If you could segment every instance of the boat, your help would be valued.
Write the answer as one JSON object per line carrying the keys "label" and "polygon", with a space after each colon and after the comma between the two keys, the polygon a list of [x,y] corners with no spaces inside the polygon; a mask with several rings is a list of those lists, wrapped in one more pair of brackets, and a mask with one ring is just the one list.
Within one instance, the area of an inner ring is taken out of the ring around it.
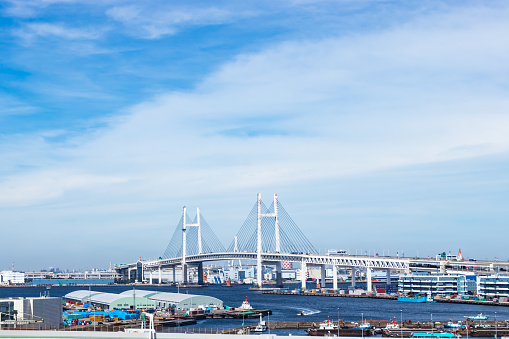
{"label": "boat", "polygon": [[304,311],[300,311],[302,312],[298,313],[299,316],[303,316],[306,315]]}
{"label": "boat", "polygon": [[267,330],[267,325],[265,321],[263,320],[262,319],[262,315],[260,312],[260,321],[256,326],[254,330],[254,332],[263,332]]}
{"label": "boat", "polygon": [[355,326],[354,325],[353,329],[361,329],[368,330],[373,328],[375,326],[371,326],[370,323],[365,322]]}
{"label": "boat", "polygon": [[398,301],[410,302],[421,303],[425,303],[427,298],[423,297],[400,297],[402,296],[398,297]]}
{"label": "boat", "polygon": [[430,332],[415,332],[410,335],[410,338],[452,338],[459,337],[454,334],[452,333],[448,333],[434,332],[436,333]]}
{"label": "boat", "polygon": [[384,329],[389,330],[394,330],[399,329],[399,325],[395,323],[397,322],[395,321],[387,323]]}
{"label": "boat", "polygon": [[468,319],[473,320],[487,320],[488,318],[488,316],[487,315],[483,315],[483,313],[479,313],[478,315],[474,316],[464,316]]}
{"label": "boat", "polygon": [[427,297],[422,297],[416,296],[418,297],[409,297],[411,296],[401,297],[403,296],[398,297],[398,301],[410,302],[423,303],[434,303],[436,302],[431,295],[431,294],[428,293]]}
{"label": "boat", "polygon": [[239,308],[243,310],[252,310],[253,308],[249,303],[247,299],[247,295],[245,301],[244,300],[242,304]]}
{"label": "boat", "polygon": [[426,303],[436,303],[436,302],[432,296],[431,293],[428,293],[426,299]]}
{"label": "boat", "polygon": [[458,329],[465,327],[461,325],[462,324],[451,322],[453,321],[450,321],[446,324],[444,324],[444,328],[447,328]]}
{"label": "boat", "polygon": [[350,328],[342,327],[335,324],[329,320],[324,321],[320,323],[318,328],[311,328],[306,331],[307,335],[314,336],[371,336],[373,332],[369,329]]}

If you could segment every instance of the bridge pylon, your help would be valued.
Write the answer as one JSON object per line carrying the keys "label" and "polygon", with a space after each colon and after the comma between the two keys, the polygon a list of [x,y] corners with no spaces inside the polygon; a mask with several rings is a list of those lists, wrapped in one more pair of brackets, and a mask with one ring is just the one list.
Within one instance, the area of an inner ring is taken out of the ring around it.
{"label": "bridge pylon", "polygon": [[200,209],[201,208],[197,207],[197,223],[187,223],[187,219],[186,206],[184,206],[183,209],[182,240],[182,279],[184,284],[188,283],[187,282],[187,266],[186,262],[187,242],[187,227],[197,227],[198,231],[198,254],[202,254],[202,241],[201,230],[200,213]]}
{"label": "bridge pylon", "polygon": [[278,254],[280,251],[280,243],[279,220],[277,204],[277,194],[274,194],[274,213],[261,213],[261,195],[259,192],[257,195],[257,287],[261,288],[263,283],[262,274],[262,217],[274,217],[275,223],[275,250]]}

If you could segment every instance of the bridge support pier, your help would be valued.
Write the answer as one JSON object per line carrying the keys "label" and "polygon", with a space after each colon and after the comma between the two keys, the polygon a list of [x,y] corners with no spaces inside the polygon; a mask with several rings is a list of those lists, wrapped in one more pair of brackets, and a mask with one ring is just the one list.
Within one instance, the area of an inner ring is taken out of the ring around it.
{"label": "bridge support pier", "polygon": [[175,283],[176,283],[176,266],[173,266],[173,270],[172,268],[173,273],[173,277],[172,282]]}
{"label": "bridge support pier", "polygon": [[387,269],[386,270],[386,281],[387,279],[386,283],[387,285],[391,285],[392,284],[391,277],[391,269],[389,268]]}
{"label": "bridge support pier", "polygon": [[188,283],[187,266],[187,264],[183,264],[182,267],[182,281],[184,285]]}
{"label": "bridge support pier", "polygon": [[162,284],[162,273],[161,266],[159,266],[158,269],[158,283],[159,285]]}
{"label": "bridge support pier", "polygon": [[153,283],[153,277],[152,270],[150,270],[149,273],[149,284],[152,285]]}
{"label": "bridge support pier", "polygon": [[201,261],[198,265],[198,285],[202,285],[204,284],[203,277],[204,279],[203,272],[203,264]]}
{"label": "bridge support pier", "polygon": [[333,289],[336,290],[338,289],[337,272],[337,266],[335,265],[332,266],[333,274],[332,272],[333,278]]}
{"label": "bridge support pier", "polygon": [[282,264],[281,262],[277,262],[276,265],[276,287],[283,287],[282,278]]}
{"label": "bridge support pier", "polygon": [[355,290],[356,284],[356,268],[354,265],[351,269],[351,284],[352,288],[354,288]]}
{"label": "bridge support pier", "polygon": [[367,292],[372,292],[372,269],[370,267],[366,267],[366,276],[367,288]]}
{"label": "bridge support pier", "polygon": [[302,289],[306,289],[307,271],[307,266],[305,261],[302,261],[301,264],[301,285]]}
{"label": "bridge support pier", "polygon": [[325,265],[320,265],[320,288],[325,288],[325,282],[326,274]]}

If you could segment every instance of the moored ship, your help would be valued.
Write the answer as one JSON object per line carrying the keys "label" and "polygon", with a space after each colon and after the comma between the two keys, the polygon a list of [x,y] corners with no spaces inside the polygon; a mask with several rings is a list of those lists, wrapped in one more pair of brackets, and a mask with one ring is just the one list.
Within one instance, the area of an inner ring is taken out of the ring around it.
{"label": "moored ship", "polygon": [[357,337],[366,336],[371,336],[372,334],[371,329],[355,328],[351,328],[341,327],[328,320],[320,323],[318,328],[311,328],[306,331],[307,335],[314,336],[352,336]]}

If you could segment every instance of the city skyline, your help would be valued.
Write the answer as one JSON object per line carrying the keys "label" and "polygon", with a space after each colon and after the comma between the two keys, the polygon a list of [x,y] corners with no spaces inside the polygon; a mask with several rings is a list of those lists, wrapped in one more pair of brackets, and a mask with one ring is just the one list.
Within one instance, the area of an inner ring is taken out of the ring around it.
{"label": "city skyline", "polygon": [[272,1],[166,2],[42,0],[23,1],[9,0],[0,4],[2,58],[0,84],[0,208],[2,271],[16,262],[16,268],[27,271],[49,266],[80,269],[161,257],[179,221],[184,204],[190,212],[198,207],[217,236],[228,247],[261,192],[263,201],[269,201],[275,192],[291,217],[317,250],[340,249],[426,257],[460,249],[466,258],[509,260],[504,256],[509,216],[509,126],[507,77],[509,69],[508,4],[503,1]]}

